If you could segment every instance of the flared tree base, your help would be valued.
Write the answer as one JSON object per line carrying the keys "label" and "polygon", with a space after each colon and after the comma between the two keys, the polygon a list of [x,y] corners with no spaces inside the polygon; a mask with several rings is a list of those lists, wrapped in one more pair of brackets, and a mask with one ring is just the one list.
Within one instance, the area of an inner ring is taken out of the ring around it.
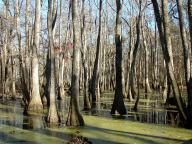
{"label": "flared tree base", "polygon": [[50,109],[49,110],[48,115],[46,119],[47,123],[56,124],[60,122],[61,121],[57,111],[55,110],[57,109],[52,108]]}
{"label": "flared tree base", "polygon": [[84,121],[82,116],[79,112],[74,109],[73,109],[70,107],[67,119],[66,125],[69,126],[83,126],[84,125]]}
{"label": "flared tree base", "polygon": [[35,112],[42,112],[43,110],[43,106],[41,102],[42,101],[31,101],[28,106],[27,111],[30,112],[28,111]]}
{"label": "flared tree base", "polygon": [[114,114],[119,113],[117,114],[123,115],[127,114],[123,99],[123,95],[121,95],[115,94],[115,99],[114,99],[111,111],[111,114]]}

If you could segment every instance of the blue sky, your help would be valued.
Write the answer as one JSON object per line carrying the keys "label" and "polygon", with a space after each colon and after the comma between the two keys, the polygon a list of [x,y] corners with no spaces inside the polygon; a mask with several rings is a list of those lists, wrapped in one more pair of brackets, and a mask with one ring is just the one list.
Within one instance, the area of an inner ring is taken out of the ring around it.
{"label": "blue sky", "polygon": [[[138,13],[138,7],[135,5],[134,4],[132,0],[124,0],[123,11],[123,17],[129,22],[130,15],[135,15],[135,17]],[[115,4],[115,0],[108,0],[108,26],[112,28],[114,27],[115,21],[115,16],[116,16],[115,12],[116,8]],[[98,16],[99,12],[98,10],[99,4],[99,0],[90,0],[92,9],[93,21],[96,19],[98,25]],[[46,27],[47,21],[47,9],[48,5],[47,0],[43,0],[42,10],[41,11],[41,15],[43,19],[42,24],[43,22],[44,27]],[[25,0],[19,0],[20,2],[23,1],[22,4],[21,15],[20,13],[21,24],[24,23],[25,9]],[[147,15],[152,17],[150,21],[149,21],[151,28],[153,28],[154,22],[152,6],[151,5],[148,9]],[[68,4],[69,0],[63,0],[63,11],[62,15],[67,15],[68,9]],[[126,35],[127,35],[127,30],[128,32],[129,28],[124,22],[124,30],[123,34]],[[31,9],[33,9],[34,11],[35,5],[35,0],[31,0]],[[106,0],[103,0],[103,5],[104,15],[106,11]],[[85,0],[86,6],[88,10],[89,8],[89,0]],[[3,4],[2,0],[0,0],[0,7],[2,11]],[[14,5],[11,5],[10,11],[14,12]],[[132,14],[130,14],[132,4],[134,8],[135,7]],[[58,16],[60,15],[58,10]],[[33,15],[32,14],[34,20],[34,13]],[[23,35],[24,33],[24,27],[23,30]],[[62,24],[65,25],[65,22]],[[9,1],[12,2],[12,0]],[[60,0],[58,0],[59,3]]]}

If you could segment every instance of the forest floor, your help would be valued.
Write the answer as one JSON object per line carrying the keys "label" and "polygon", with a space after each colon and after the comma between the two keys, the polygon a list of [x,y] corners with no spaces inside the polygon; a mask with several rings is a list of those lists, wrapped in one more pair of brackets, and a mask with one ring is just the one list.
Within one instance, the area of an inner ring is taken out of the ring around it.
{"label": "forest floor", "polygon": [[82,138],[91,143],[98,144],[118,143],[119,144],[138,144],[155,143],[160,144],[171,143],[175,144],[177,143],[188,144],[192,143],[192,130],[181,128],[175,128],[168,125],[156,124],[150,124],[121,119],[110,118],[98,116],[92,116],[84,114],[85,126],[76,128],[72,127],[66,127],[63,125],[59,127],[54,127],[50,128],[46,126],[41,126],[45,124],[45,123],[42,117],[40,119],[36,119],[39,115],[37,114],[27,120],[26,117],[22,115],[22,107],[10,103],[4,104],[0,103],[0,143],[10,143],[45,144],[43,143],[49,144],[56,143],[54,144],[66,143],[70,141],[75,137]]}

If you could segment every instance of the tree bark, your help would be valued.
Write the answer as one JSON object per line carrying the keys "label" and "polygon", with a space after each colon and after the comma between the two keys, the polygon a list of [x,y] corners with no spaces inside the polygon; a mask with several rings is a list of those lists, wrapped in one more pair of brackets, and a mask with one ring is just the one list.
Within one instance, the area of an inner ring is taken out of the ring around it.
{"label": "tree bark", "polygon": [[130,78],[131,74],[131,66],[133,59],[133,49],[134,51],[133,46],[133,30],[132,21],[130,25],[130,29],[129,44],[128,58],[127,61],[128,61],[127,64],[127,76],[126,80],[127,78],[126,84],[127,82],[126,87],[127,96],[130,101],[133,101],[133,99],[131,91],[131,76]]}
{"label": "tree bark", "polygon": [[101,29],[102,28],[101,26],[102,10],[102,0],[100,0],[99,9],[99,27],[97,39],[96,55],[94,65],[92,77],[91,82],[91,87],[92,103],[92,107],[95,108],[96,102],[96,88],[98,81],[99,83],[98,78],[99,76],[98,71],[98,67],[99,63],[98,65],[99,60],[100,50]]}
{"label": "tree bark", "polygon": [[83,88],[84,104],[84,110],[88,110],[92,108],[91,107],[88,93],[88,66],[87,59],[88,61],[87,56],[87,35],[86,33],[87,27],[85,19],[85,0],[82,0],[82,8],[81,12],[82,16],[82,21],[81,36],[82,52],[81,51],[82,58],[83,74],[84,79],[83,84],[84,85],[83,87],[84,89]]}
{"label": "tree bark", "polygon": [[189,49],[187,43],[187,39],[185,30],[184,25],[184,19],[182,11],[182,2],[181,0],[177,0],[177,6],[179,18],[180,33],[183,49],[184,63],[185,75],[185,79],[187,88],[188,98],[188,112],[187,116],[188,120],[188,124],[192,129],[192,123],[191,125],[192,117],[192,104],[191,100],[192,96],[192,81],[190,69],[190,56]]}
{"label": "tree bark", "polygon": [[[188,0],[188,10],[189,24],[189,31],[190,35],[191,47],[191,53],[192,51],[192,0]],[[192,118],[192,91],[191,93],[192,89],[192,79],[190,78],[189,84],[190,82],[189,86],[190,85],[189,87],[190,91],[188,95],[188,111],[190,112],[189,117]],[[192,71],[191,69],[190,74],[192,77]]]}
{"label": "tree bark", "polygon": [[32,49],[32,62],[31,60],[32,65],[32,69],[31,84],[30,101],[28,107],[28,111],[33,111],[38,112],[42,110],[43,108],[43,106],[41,100],[39,88],[39,65],[37,53],[37,49],[39,48],[40,32],[40,26],[41,22],[40,18],[41,8],[41,0],[36,0],[35,3],[36,7],[35,12],[35,16],[34,33],[34,37]]}
{"label": "tree bark", "polygon": [[182,118],[185,120],[186,120],[186,115],[184,111],[183,103],[181,97],[176,81],[173,71],[173,65],[172,61],[173,61],[172,57],[170,53],[170,46],[168,42],[167,42],[169,35],[168,30],[167,32],[168,25],[168,21],[167,4],[167,0],[163,0],[163,7],[164,13],[163,11],[164,21],[164,34],[163,32],[161,18],[159,9],[158,5],[157,0],[152,0],[155,16],[157,23],[162,48],[164,57],[166,64],[166,68],[168,72],[170,78],[173,91],[173,93],[175,97],[177,104],[177,106]]}
{"label": "tree bark", "polygon": [[[18,43],[19,55],[19,69],[20,75],[21,89],[23,94],[23,98],[22,98],[25,108],[24,112],[28,106],[30,98],[29,91],[30,91],[29,87],[30,79],[29,81],[28,71],[27,71],[30,66],[30,65],[29,61],[25,60],[28,58],[26,57],[24,61],[24,57],[21,50],[22,50],[22,43],[20,27],[20,18],[19,13],[20,15],[19,8],[19,1],[17,0],[15,2],[15,11],[16,27],[16,31]],[[26,3],[26,17],[28,17],[28,15],[27,11],[29,11],[29,6],[28,8],[29,2],[29,0],[27,0]],[[27,31],[26,36],[27,34],[26,39],[26,41],[30,42],[29,41]],[[26,43],[26,48],[27,50],[28,43]],[[28,23],[25,24],[28,25]],[[28,32],[28,29],[27,30]],[[26,53],[25,54],[26,56]],[[14,69],[13,70],[14,72]]]}
{"label": "tree bark", "polygon": [[[50,68],[51,72],[49,73],[51,73],[50,80],[50,86],[49,97],[50,103],[48,112],[47,121],[49,123],[56,123],[60,122],[60,118],[57,111],[56,102],[56,96],[55,91],[56,93],[55,86],[55,56],[54,49],[53,34],[52,23],[53,19],[52,12],[52,0],[49,0],[48,3],[48,30],[49,44],[50,60]],[[55,0],[54,3],[56,2]]]}
{"label": "tree bark", "polygon": [[146,40],[146,36],[144,26],[144,20],[145,20],[143,16],[142,21],[142,33],[143,45],[145,52],[145,94],[147,95],[148,92],[151,92],[151,90],[149,82],[149,52]]}
{"label": "tree bark", "polygon": [[124,103],[123,97],[122,76],[122,45],[121,30],[122,22],[121,18],[122,14],[122,4],[120,0],[116,0],[117,11],[116,16],[115,36],[116,50],[115,64],[116,68],[116,82],[115,95],[111,111],[111,114],[115,114],[117,112],[121,115],[127,114],[126,113],[126,109]]}
{"label": "tree bark", "polygon": [[[1,55],[1,84],[2,96],[3,100],[4,100],[6,92],[6,82],[7,72],[7,68],[8,52],[8,27],[5,27],[5,28],[3,36],[3,45]],[[3,11],[3,15],[7,20],[8,16],[8,13],[9,1],[7,0],[4,1]]]}
{"label": "tree bark", "polygon": [[141,0],[138,2],[140,2],[139,7],[139,15],[136,20],[136,41],[134,46],[133,55],[133,59],[131,65],[130,78],[130,92],[132,96],[132,98],[135,98],[136,96],[136,86],[134,78],[136,74],[135,75],[135,71],[136,59],[137,55],[140,44],[140,39],[141,23],[141,18],[142,20],[141,11],[141,2],[142,4]]}
{"label": "tree bark", "polygon": [[58,87],[58,98],[59,100],[63,100],[65,95],[64,84],[64,61],[65,63],[64,58],[64,53],[62,52],[61,37],[61,32],[62,16],[62,0],[60,0],[60,16],[59,21],[60,19],[59,26],[59,47],[60,51],[59,58],[59,75],[58,84],[59,82]]}
{"label": "tree bark", "polygon": [[80,126],[84,125],[84,121],[82,116],[79,110],[79,83],[80,65],[80,49],[81,45],[80,40],[80,25],[78,17],[78,11],[77,4],[78,6],[77,0],[72,0],[72,13],[73,31],[73,54],[72,69],[72,73],[71,90],[72,90],[71,93],[70,103],[68,115],[66,125],[71,126]]}

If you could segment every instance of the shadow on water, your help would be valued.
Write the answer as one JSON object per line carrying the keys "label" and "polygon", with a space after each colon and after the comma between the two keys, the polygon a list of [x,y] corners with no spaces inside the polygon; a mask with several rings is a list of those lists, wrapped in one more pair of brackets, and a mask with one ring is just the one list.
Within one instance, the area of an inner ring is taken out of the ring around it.
{"label": "shadow on water", "polygon": [[186,140],[186,141],[182,143],[184,144],[192,144],[192,139],[188,140]]}
{"label": "shadow on water", "polygon": [[[24,143],[27,144],[25,143],[30,144],[39,144],[33,141],[22,139],[16,138],[12,136],[9,134],[3,133],[5,132],[0,132],[0,139],[1,141],[0,142],[5,143],[14,143],[18,144],[16,143],[20,144]],[[13,131],[12,133],[14,133]]]}
{"label": "shadow on water", "polygon": [[[117,135],[124,136],[140,140],[144,142],[145,143],[157,143],[156,141],[152,140],[148,140],[147,138],[160,139],[173,141],[178,142],[188,142],[183,140],[178,139],[165,137],[157,136],[146,134],[142,134],[131,132],[127,132],[116,130],[101,128],[96,127],[88,125],[86,127],[89,129],[93,129],[99,131],[101,131],[105,133],[113,134]],[[144,136],[145,138],[143,138]],[[189,141],[190,143],[190,140]]]}

